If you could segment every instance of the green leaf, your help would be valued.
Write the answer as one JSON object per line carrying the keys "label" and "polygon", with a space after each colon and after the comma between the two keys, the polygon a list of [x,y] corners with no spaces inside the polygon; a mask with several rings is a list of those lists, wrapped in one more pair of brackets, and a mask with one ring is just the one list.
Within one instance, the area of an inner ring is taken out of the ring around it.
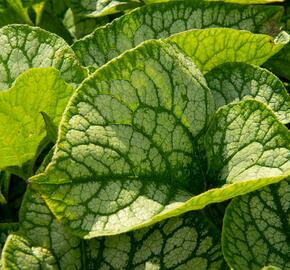
{"label": "green leaf", "polygon": [[290,162],[289,158],[290,152],[290,134],[287,128],[281,124],[271,110],[267,109],[266,105],[251,99],[238,103],[232,103],[221,108],[215,115],[207,132],[205,139],[205,148],[207,153],[210,179],[214,181],[213,185],[217,186],[219,181],[222,184],[226,184],[259,178],[273,177],[290,172]]}
{"label": "green leaf", "polygon": [[47,136],[51,143],[56,143],[57,137],[57,128],[50,117],[44,112],[40,112],[43,118],[45,124]]}
{"label": "green leaf", "polygon": [[266,62],[265,67],[273,72],[279,76],[288,79],[290,82],[290,45],[287,44],[279,53],[275,55]]}
{"label": "green leaf", "polygon": [[0,11],[2,11],[6,9],[7,7],[7,5],[6,0],[0,0]]}
{"label": "green leaf", "polygon": [[20,23],[25,23],[11,7],[8,7],[3,10],[0,9],[0,27],[6,26],[7,24]]}
{"label": "green leaf", "polygon": [[233,101],[241,100],[248,97],[259,100],[271,108],[282,123],[286,124],[290,122],[290,98],[284,85],[277,77],[267,70],[254,66],[243,63],[226,63],[217,67],[207,73],[205,77],[214,97],[216,109]]}
{"label": "green leaf", "polygon": [[52,215],[42,199],[35,193],[28,189],[25,195],[20,212],[20,228],[18,232],[10,235],[8,238],[3,251],[3,261],[4,269],[33,269],[57,269],[81,269],[81,262],[80,245],[81,240],[66,232],[57,220]]}
{"label": "green leaf", "polygon": [[28,25],[32,25],[33,24],[29,16],[28,9],[28,8],[23,6],[23,4],[21,0],[6,0],[10,7],[17,13],[19,17],[25,21]]}
{"label": "green leaf", "polygon": [[49,0],[51,1],[46,1],[45,9],[48,13],[53,14],[57,17],[59,18],[63,18],[68,8],[67,3],[71,0],[58,1],[60,0]]}
{"label": "green leaf", "polygon": [[41,247],[34,247],[26,238],[21,235],[12,234],[7,237],[7,243],[4,248],[2,257],[3,263],[3,268],[6,269],[16,269],[14,270],[21,269],[41,269],[58,270],[58,264],[52,253],[48,249]]}
{"label": "green leaf", "polygon": [[45,124],[40,113],[42,111],[48,114],[55,124],[58,124],[68,100],[73,93],[73,89],[70,85],[66,84],[60,76],[59,72],[53,68],[35,68],[27,71],[18,77],[14,85],[7,91],[0,91],[0,168],[4,168],[10,166],[21,166],[25,162],[33,158],[36,153],[39,143],[46,137]]}
{"label": "green leaf", "polygon": [[[9,269],[11,265],[16,265],[16,269],[31,269],[32,262],[35,262],[36,269],[44,269],[47,254],[53,254],[54,258],[47,263],[51,265],[51,261],[57,261],[59,269],[108,269],[135,269],[139,267],[162,267],[166,269],[185,267],[190,269],[198,266],[207,269],[223,270],[227,268],[221,252],[220,239],[220,232],[200,213],[196,212],[173,218],[136,232],[105,238],[94,239],[87,241],[82,241],[67,232],[51,213],[46,205],[39,195],[28,189],[25,196],[20,212],[20,230],[15,234],[11,235],[6,244],[4,253],[4,262]],[[35,251],[40,251],[44,256],[39,259]],[[47,160],[41,165],[45,169]],[[27,252],[32,255],[27,259]],[[50,153],[47,158],[49,161]]]}
{"label": "green leaf", "polygon": [[[217,2],[235,3],[240,4],[265,4],[277,2],[282,2],[285,0],[202,0],[200,1]],[[148,4],[163,2],[177,1],[179,0],[144,0],[145,3]]]}
{"label": "green leaf", "polygon": [[[212,97],[203,77],[190,60],[166,43],[152,40],[144,43],[97,70],[92,76],[85,81],[75,94],[66,110],[60,130],[60,135],[54,155],[45,172],[29,179],[32,187],[40,192],[54,215],[77,235],[86,238],[120,233],[150,225],[163,219],[196,209],[201,209],[210,203],[219,202],[251,191],[271,183],[280,181],[290,174],[289,147],[290,136],[289,132],[266,106],[256,100],[248,100],[221,108],[216,115],[207,133],[205,145],[209,155],[210,173],[219,176],[214,186],[221,186],[226,181],[229,185],[202,193],[204,189],[205,180],[197,172],[204,167],[202,155],[197,149],[197,142],[202,139],[203,132],[207,127],[213,111]],[[248,134],[260,128],[260,133],[254,132],[245,141],[257,150],[257,156],[244,154],[244,134]],[[216,143],[222,143],[217,150],[224,150],[218,157],[217,168],[213,167],[213,163],[217,157]],[[229,135],[224,141],[219,133]],[[240,163],[235,163],[241,156],[245,160]],[[254,170],[261,162],[261,170]],[[259,143],[261,139],[265,146]],[[237,140],[232,143],[231,138]]]}
{"label": "green leaf", "polygon": [[76,40],[81,38],[88,34],[92,33],[96,28],[101,26],[104,25],[109,22],[109,18],[108,17],[98,18],[87,18],[81,17],[73,13],[71,9],[68,9],[65,15],[63,22],[65,26],[68,30],[73,38]]}
{"label": "green leaf", "polygon": [[220,239],[220,234],[204,217],[201,213],[196,212],[170,219],[147,228],[130,233],[111,237],[94,239],[87,241],[83,241],[69,234],[52,215],[45,204],[36,193],[28,189],[20,213],[20,230],[9,236],[3,252],[3,260],[6,268],[21,269],[31,269],[32,265],[37,269],[44,269],[48,267],[60,269],[101,269],[123,269],[152,268],[175,269],[179,268],[194,269],[199,266],[205,269],[223,270],[227,268],[221,252]]}
{"label": "green leaf", "polygon": [[56,34],[64,39],[68,44],[72,44],[73,43],[73,39],[70,33],[62,21],[62,18],[59,18],[54,14],[49,13],[45,10],[42,15],[43,18],[39,26],[40,27],[48,31]]}
{"label": "green leaf", "polygon": [[284,2],[284,0],[204,0],[207,1],[213,2],[216,1],[221,1],[230,3],[247,4],[265,4],[277,2]]}
{"label": "green leaf", "polygon": [[28,9],[28,11],[30,7],[31,8],[34,10],[36,17],[35,21],[35,25],[40,25],[42,18],[42,14],[44,10],[46,4],[46,0],[21,0],[23,7]]}
{"label": "green leaf", "polygon": [[260,269],[266,265],[271,265],[276,267],[267,269],[277,269],[276,266],[282,269],[290,269],[290,263],[289,259],[290,249],[290,235],[289,230],[290,226],[290,222],[289,218],[290,214],[290,184],[289,179],[276,184],[266,187],[260,190],[234,199],[230,204],[227,209],[224,221],[222,242],[224,255],[230,266],[237,270]]}
{"label": "green leaf", "polygon": [[281,270],[283,269],[273,266],[266,266],[261,269],[262,270]]}
{"label": "green leaf", "polygon": [[[127,50],[135,47],[143,41],[151,39],[166,38],[173,34],[187,30],[192,29],[219,27],[227,27],[239,29],[243,29],[254,32],[259,32],[268,33],[277,28],[279,29],[279,20],[283,12],[283,8],[276,6],[244,6],[231,4],[213,3],[203,3],[199,1],[190,1],[186,2],[182,2],[162,3],[155,5],[146,6],[135,10],[113,21],[112,23],[97,29],[95,32],[74,44],[73,48],[83,65],[88,66],[99,67],[120,54]],[[263,46],[263,44],[257,44],[257,46]]]}
{"label": "green leaf", "polygon": [[87,71],[81,67],[73,52],[66,42],[61,38],[53,34],[36,27],[32,27],[25,25],[10,25],[0,29],[0,46],[3,50],[0,50],[0,89],[5,89],[10,87],[18,76],[26,70],[33,67],[48,67],[52,66],[61,71],[62,77],[68,82],[74,85],[81,83],[83,79],[87,76]]}
{"label": "green leaf", "polygon": [[269,58],[281,50],[289,41],[289,36],[286,32],[282,32],[274,39],[267,35],[257,34],[253,34],[250,32],[231,29],[219,28],[211,28],[213,29],[199,30],[190,30],[176,34],[166,39],[167,42],[177,45],[179,49],[192,59],[200,70],[205,73],[217,66],[226,62],[242,62],[259,66],[266,62]]}
{"label": "green leaf", "polygon": [[99,17],[108,15],[121,12],[122,11],[138,7],[139,6],[143,3],[138,0],[90,0],[86,1],[78,0],[70,0],[70,4],[69,4],[73,11],[78,15],[87,17],[91,18],[95,17]]}
{"label": "green leaf", "polygon": [[7,202],[8,195],[10,183],[10,177],[11,177],[10,173],[9,173],[5,171],[0,171],[0,204],[6,204]]}
{"label": "green leaf", "polygon": [[128,233],[110,237],[96,238],[85,242],[85,256],[89,269],[98,269],[102,270],[109,269],[115,270],[124,269],[199,269],[225,270],[228,269],[223,259],[220,249],[220,234],[204,217],[201,213],[196,212],[169,219],[154,226]]}
{"label": "green leaf", "polygon": [[4,269],[2,267],[2,250],[6,241],[7,238],[9,234],[13,232],[18,230],[18,223],[0,223],[0,269]]}

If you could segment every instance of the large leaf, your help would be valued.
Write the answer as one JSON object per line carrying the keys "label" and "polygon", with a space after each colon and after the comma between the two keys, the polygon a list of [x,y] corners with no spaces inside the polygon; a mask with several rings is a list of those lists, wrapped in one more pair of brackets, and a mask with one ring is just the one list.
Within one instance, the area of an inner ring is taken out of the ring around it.
{"label": "large leaf", "polygon": [[[98,67],[125,51],[134,47],[146,40],[151,39],[166,38],[173,34],[187,30],[192,29],[215,27],[228,27],[248,30],[254,32],[268,32],[278,28],[278,22],[284,10],[279,7],[257,6],[245,6],[216,3],[200,3],[200,1],[190,1],[186,2],[163,3],[156,5],[151,5],[136,10],[115,20],[104,27],[98,28],[95,32],[74,44],[73,48],[83,65],[88,66]],[[262,44],[256,46],[263,46]]]}
{"label": "large leaf", "polygon": [[221,252],[219,232],[205,219],[201,213],[189,213],[183,216],[177,217],[133,233],[125,234],[112,237],[94,239],[87,241],[83,241],[69,234],[52,215],[45,204],[36,193],[28,189],[20,213],[20,231],[9,236],[3,252],[3,262],[6,269],[32,269],[55,269],[132,269],[156,267],[162,267],[162,269],[194,269],[199,266],[204,269],[221,270],[227,269]]}
{"label": "large leaf", "polygon": [[[284,269],[290,269],[290,262],[289,258],[290,250],[290,236],[289,232],[290,224],[290,181],[287,180],[260,190],[234,199],[229,206],[226,212],[223,229],[223,251],[226,259],[231,267],[237,270],[258,270],[266,265],[270,265]],[[267,268],[270,269],[277,269],[275,268]]]}
{"label": "large leaf", "polygon": [[63,78],[68,82],[74,84],[79,84],[86,76],[86,70],[80,66],[80,65],[71,49],[63,39],[53,34],[36,27],[32,27],[25,25],[10,25],[0,29],[0,47],[2,48],[0,51],[0,89],[5,89],[10,87],[18,76],[27,69],[34,67],[48,67],[52,66],[60,70]]}
{"label": "large leaf", "polygon": [[98,238],[87,241],[85,257],[88,262],[89,269],[98,269],[102,270],[109,269],[115,270],[126,269],[195,269],[224,270],[228,269],[223,259],[220,249],[220,234],[204,217],[201,213],[195,212],[167,220],[150,227],[130,233],[108,237]]}
{"label": "large leaf", "polygon": [[231,29],[219,28],[211,28],[213,29],[197,30],[190,30],[176,34],[166,39],[165,41],[175,45],[195,62],[198,68],[204,73],[205,73],[217,66],[226,62],[243,62],[259,66],[268,60],[272,56],[281,50],[289,41],[289,35],[285,32],[281,32],[277,38],[275,39],[267,35],[257,34],[253,34],[250,32]]}
{"label": "large leaf", "polygon": [[10,166],[21,166],[25,162],[31,159],[35,156],[39,143],[43,140],[46,135],[45,125],[40,112],[45,112],[53,120],[56,125],[58,124],[69,99],[73,92],[73,88],[64,81],[60,76],[59,72],[53,68],[49,68],[43,69],[39,68],[35,68],[27,71],[20,75],[13,86],[7,91],[0,91],[0,168],[4,168]]}
{"label": "large leaf", "polygon": [[[32,187],[38,190],[56,217],[76,234],[86,238],[129,231],[193,209],[199,209],[213,202],[218,202],[251,191],[268,184],[279,181],[289,175],[290,163],[288,159],[290,135],[288,131],[268,108],[258,101],[248,100],[222,108],[216,115],[207,133],[206,143],[210,165],[210,175],[216,175],[217,179],[213,186],[220,186],[225,182],[231,185],[202,193],[206,181],[197,173],[203,167],[201,154],[197,149],[197,142],[207,125],[212,113],[212,97],[201,74],[190,61],[168,44],[158,41],[148,41],[97,70],[79,89],[70,103],[64,116],[54,157],[44,173],[30,179]],[[245,144],[253,146],[256,151],[247,156]],[[252,131],[252,136],[248,136],[244,143],[245,135]],[[217,158],[217,167],[212,166]],[[245,161],[237,163],[241,157]],[[260,166],[262,170],[253,170]]]}
{"label": "large leaf", "polygon": [[282,123],[286,124],[290,122],[290,98],[284,85],[279,79],[270,72],[264,69],[243,63],[226,63],[215,68],[205,75],[209,87],[212,91],[215,101],[216,109],[233,101],[240,100],[249,97],[259,100],[271,108]]}
{"label": "large leaf", "polygon": [[[74,11],[76,13],[83,16],[90,17],[96,17],[103,16],[116,13],[137,7],[143,4],[150,4],[155,3],[177,1],[175,0],[143,0],[145,1],[137,0],[90,0],[86,1],[78,0],[70,0],[70,5]],[[215,2],[215,1],[232,3],[243,4],[263,4],[277,2],[283,2],[283,0],[203,0],[205,1]],[[190,0],[194,1],[198,2],[195,0]],[[202,0],[198,0],[201,2]]]}

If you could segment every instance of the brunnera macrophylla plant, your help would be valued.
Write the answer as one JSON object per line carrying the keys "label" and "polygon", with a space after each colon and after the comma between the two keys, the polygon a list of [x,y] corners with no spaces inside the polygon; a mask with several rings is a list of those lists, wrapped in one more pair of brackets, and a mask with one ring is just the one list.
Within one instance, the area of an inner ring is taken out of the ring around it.
{"label": "brunnera macrophylla plant", "polygon": [[[3,269],[231,269],[237,270],[290,269],[289,253],[290,135],[286,125],[290,123],[290,99],[285,82],[277,65],[281,61],[288,62],[287,53],[284,60],[281,54],[288,50],[289,34],[282,30],[284,9],[280,6],[248,5],[194,1],[155,3],[144,6],[131,11],[94,31],[70,46],[60,37],[37,27],[19,24],[7,25],[0,29],[0,146],[0,209],[14,209],[10,197],[18,189],[17,182],[25,181],[25,195],[18,200],[21,204],[17,220],[9,219],[0,222],[1,264]],[[72,12],[92,19],[143,4],[118,1],[100,4],[93,10],[94,0],[87,6],[79,1],[70,1]],[[36,13],[36,21],[41,19],[43,1],[18,1],[18,14],[32,6]],[[252,1],[231,1],[248,4]]]}

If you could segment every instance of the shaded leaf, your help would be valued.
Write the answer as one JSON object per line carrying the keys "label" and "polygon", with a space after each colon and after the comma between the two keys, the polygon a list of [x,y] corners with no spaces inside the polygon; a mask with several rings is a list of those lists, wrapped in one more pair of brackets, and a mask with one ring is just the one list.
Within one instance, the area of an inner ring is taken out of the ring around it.
{"label": "shaded leaf", "polygon": [[28,8],[23,6],[23,4],[21,0],[6,0],[6,1],[13,10],[17,13],[20,18],[24,20],[24,22],[28,24],[28,25],[32,25],[33,24],[29,16],[28,9]]}
{"label": "shaded leaf", "polygon": [[104,25],[109,22],[109,21],[108,17],[98,18],[87,18],[81,17],[73,13],[71,9],[68,9],[65,15],[63,22],[65,26],[68,30],[73,38],[76,40],[81,38],[88,34],[92,33],[96,28],[101,26]]}
{"label": "shaded leaf", "polygon": [[47,136],[52,143],[56,143],[57,137],[57,128],[50,117],[44,112],[40,112],[42,116],[45,123],[46,130]]}
{"label": "shaded leaf", "polygon": [[45,204],[36,193],[28,189],[20,213],[20,227],[19,231],[10,235],[5,245],[3,256],[3,260],[5,268],[22,269],[31,269],[32,265],[36,269],[115,269],[142,269],[155,266],[164,269],[193,269],[198,266],[205,269],[220,270],[227,269],[221,251],[219,232],[204,218],[202,214],[197,212],[170,219],[150,227],[130,233],[111,237],[93,239],[84,241],[69,234],[52,215]]}
{"label": "shaded leaf", "polygon": [[237,270],[260,269],[266,265],[272,265],[272,267],[262,269],[286,269],[290,269],[289,253],[290,255],[290,235],[289,230],[290,226],[290,222],[289,218],[290,214],[290,182],[287,180],[274,185],[271,185],[260,190],[234,199],[230,204],[225,215],[223,231],[223,251],[226,259],[230,266]]}

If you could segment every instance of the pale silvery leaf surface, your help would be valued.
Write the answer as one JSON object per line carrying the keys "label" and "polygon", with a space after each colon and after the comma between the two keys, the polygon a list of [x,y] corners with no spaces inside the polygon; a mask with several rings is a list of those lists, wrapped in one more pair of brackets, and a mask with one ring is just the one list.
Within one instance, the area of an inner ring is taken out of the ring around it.
{"label": "pale silvery leaf surface", "polygon": [[221,108],[215,115],[207,132],[205,139],[205,146],[208,158],[209,174],[209,178],[213,181],[212,185],[216,186],[218,182],[225,183],[231,183],[258,178],[266,178],[290,172],[290,134],[288,130],[264,104],[247,98],[244,102],[230,104]]}
{"label": "pale silvery leaf surface", "polygon": [[[128,10],[139,6],[143,4],[148,4],[164,2],[168,3],[173,0],[146,0],[142,1],[138,0],[90,0],[86,1],[76,0],[70,0],[70,5],[74,11],[76,13],[82,16],[89,17],[96,17],[108,15],[120,12],[124,10]],[[284,0],[221,0],[223,1],[217,0],[204,0],[204,1],[214,2],[217,1],[222,2],[242,4],[262,4],[276,2],[281,2]],[[191,2],[198,2],[197,0],[191,0]],[[198,1],[203,2],[202,0]]]}
{"label": "pale silvery leaf surface", "polygon": [[271,185],[260,190],[234,199],[230,204],[227,209],[224,221],[222,242],[224,255],[230,266],[237,270],[247,270],[249,269],[258,270],[267,265],[273,266],[264,269],[290,269],[290,263],[289,259],[290,249],[290,236],[289,232],[290,224],[290,184],[289,179],[276,184]]}
{"label": "pale silvery leaf surface", "polygon": [[245,98],[250,97],[259,100],[271,108],[282,123],[286,124],[290,122],[290,97],[283,83],[273,74],[265,69],[243,63],[226,63],[213,69],[207,73],[205,77],[214,97],[216,109],[233,101],[241,100]]}
{"label": "pale silvery leaf surface", "polygon": [[220,270],[227,269],[221,250],[219,231],[199,212],[191,213],[164,221],[153,226],[130,233],[109,237],[98,238],[84,241],[68,233],[51,213],[42,199],[29,189],[25,196],[20,213],[20,228],[17,232],[10,235],[5,245],[3,256],[3,263],[6,269],[33,269],[37,270],[48,269],[117,269],[149,269],[153,267],[160,269],[194,269],[199,266],[203,269]]}
{"label": "pale silvery leaf surface", "polygon": [[9,236],[5,244],[3,252],[3,263],[4,269],[68,269],[81,269],[81,240],[73,236],[63,229],[62,225],[55,219],[43,201],[40,196],[28,189],[23,200],[20,212],[20,221],[19,230]]}
{"label": "pale silvery leaf surface", "polygon": [[0,89],[6,89],[10,87],[18,76],[29,68],[36,67],[53,67],[60,70],[62,77],[69,83],[76,85],[80,84],[87,75],[87,70],[80,66],[80,65],[69,45],[61,38],[56,35],[36,27],[32,27],[25,25],[9,25],[0,29]]}
{"label": "pale silvery leaf surface", "polygon": [[256,33],[260,32],[267,33],[274,29],[279,28],[278,23],[283,11],[282,7],[254,6],[246,6],[217,3],[202,3],[199,1],[182,2],[161,3],[157,5],[149,5],[133,11],[115,20],[111,23],[103,27],[98,28],[93,33],[78,41],[72,47],[83,65],[96,68],[101,66],[110,60],[127,50],[135,47],[139,44],[146,40],[153,39],[165,38],[177,33],[191,29],[196,29],[218,27],[226,27],[240,29],[244,29]]}
{"label": "pale silvery leaf surface", "polygon": [[[200,209],[210,203],[222,201],[254,190],[271,183],[280,181],[289,175],[290,168],[289,155],[290,150],[289,141],[290,135],[287,129],[265,105],[255,100],[247,100],[222,107],[215,115],[209,127],[204,141],[209,164],[209,172],[202,171],[205,178],[196,173],[204,167],[197,147],[197,140],[202,138],[212,116],[214,106],[211,94],[201,74],[190,60],[170,45],[161,41],[148,41],[97,70],[90,78],[85,81],[71,100],[63,119],[55,152],[51,162],[44,173],[30,179],[31,185],[40,192],[54,215],[77,235],[87,238],[103,235],[112,235],[146,226],[167,218],[195,209]],[[217,188],[204,192],[205,183]],[[254,146],[251,155],[246,155],[247,146]]]}
{"label": "pale silvery leaf surface", "polygon": [[145,269],[177,269],[181,270],[192,269],[219,270],[224,270],[229,269],[224,261],[220,247],[220,232],[199,212],[191,212],[184,215],[166,220],[152,226],[132,232],[115,236],[97,238],[86,241],[85,254],[89,269],[98,269],[102,270],[109,269],[115,270],[126,269],[134,269],[138,270]]}

